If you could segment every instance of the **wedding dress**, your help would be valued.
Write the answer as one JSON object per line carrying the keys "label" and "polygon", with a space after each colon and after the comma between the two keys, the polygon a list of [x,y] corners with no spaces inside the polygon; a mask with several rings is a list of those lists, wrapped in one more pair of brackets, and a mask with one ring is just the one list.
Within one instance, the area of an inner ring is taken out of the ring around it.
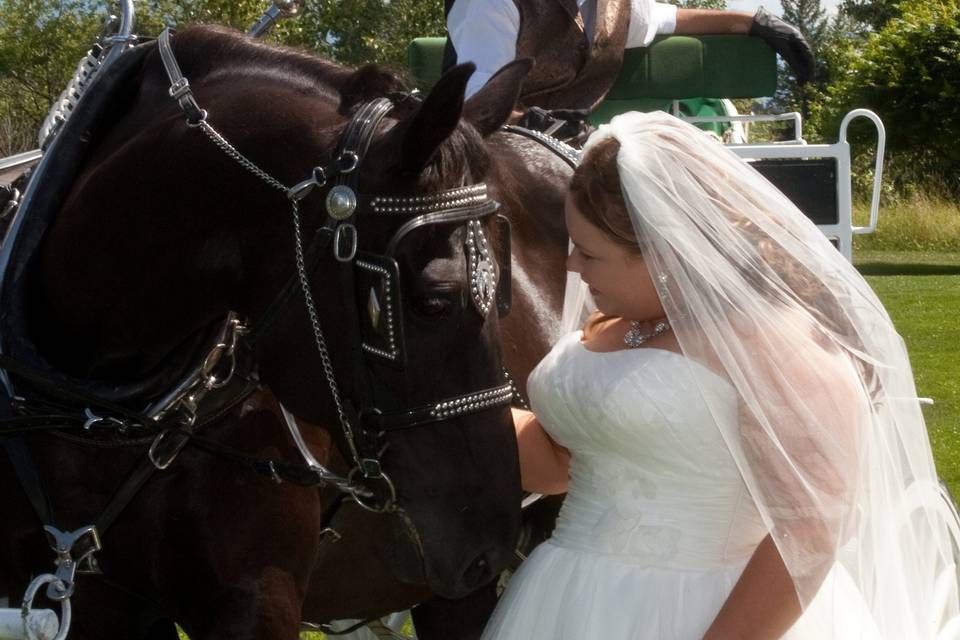
{"label": "wedding dress", "polygon": [[[739,396],[728,381],[705,366],[675,352],[650,347],[598,353],[586,349],[579,331],[566,334],[532,373],[527,385],[533,411],[553,438],[571,451],[569,490],[552,537],[536,549],[514,575],[483,636],[483,640],[699,640],[711,624],[767,530],[718,428],[717,420],[737,421]],[[836,565],[796,625],[783,637],[789,640],[871,639],[879,637],[857,588],[844,569]]]}

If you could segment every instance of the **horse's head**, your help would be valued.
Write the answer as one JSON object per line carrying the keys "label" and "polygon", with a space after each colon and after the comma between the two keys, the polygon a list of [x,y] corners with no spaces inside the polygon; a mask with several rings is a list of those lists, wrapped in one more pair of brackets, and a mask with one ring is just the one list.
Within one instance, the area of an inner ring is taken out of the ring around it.
{"label": "horse's head", "polygon": [[[473,68],[460,66],[445,76],[422,102],[408,95],[370,103],[401,85],[395,78],[371,66],[354,71],[298,53],[269,47],[221,30],[201,28],[183,31],[172,40],[175,55],[220,142],[201,126],[192,126],[168,92],[171,83],[157,51],[147,55],[133,85],[113,105],[115,121],[95,144],[43,246],[31,309],[39,346],[61,370],[98,379],[121,380],[157,371],[195,335],[233,310],[255,327],[259,376],[291,413],[329,427],[346,457],[358,466],[353,478],[379,494],[368,507],[391,503],[397,575],[447,596],[459,596],[483,584],[506,565],[518,532],[520,492],[515,441],[499,348],[498,311],[510,282],[499,266],[509,264],[508,230],[500,225],[482,184],[489,163],[482,141],[507,120],[529,63],[514,63],[464,106],[464,86]],[[265,180],[220,143],[224,140],[276,181]],[[282,189],[313,178],[293,199]],[[307,312],[302,280],[313,308]]]}
{"label": "horse's head", "polygon": [[[519,493],[514,434],[506,400],[511,395],[499,351],[498,309],[508,306],[509,276],[499,266],[509,262],[509,230],[496,215],[496,203],[488,199],[482,183],[489,164],[481,139],[506,121],[527,65],[519,64],[469,104],[464,118],[463,90],[473,67],[459,67],[443,77],[423,101],[402,97],[398,105],[369,103],[348,109],[355,123],[386,115],[367,132],[369,146],[354,170],[317,190],[312,208],[304,201],[304,229],[309,237],[324,222],[336,231],[310,276],[319,324],[327,338],[331,365],[326,372],[314,346],[316,327],[307,323],[299,299],[262,346],[261,374],[294,413],[337,427],[344,453],[374,467],[368,483],[386,493],[396,490],[396,561],[399,574],[410,581],[426,580],[439,594],[459,596],[492,578],[507,562],[517,534]],[[328,377],[332,369],[343,402],[338,408]],[[379,466],[393,485],[385,487],[377,477]],[[333,132],[342,147],[345,134],[342,127]],[[347,221],[329,220],[343,214]]]}

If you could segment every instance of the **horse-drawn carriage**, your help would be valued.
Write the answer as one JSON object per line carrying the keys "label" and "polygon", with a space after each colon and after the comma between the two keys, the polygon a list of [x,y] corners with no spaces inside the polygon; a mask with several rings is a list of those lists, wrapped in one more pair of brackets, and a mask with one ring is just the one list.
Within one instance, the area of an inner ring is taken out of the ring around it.
{"label": "horse-drawn carriage", "polygon": [[[0,638],[64,637],[74,622],[73,637],[175,639],[174,620],[195,637],[292,637],[305,620],[368,619],[438,596],[448,599],[415,609],[421,637],[453,637],[443,624],[480,625],[494,595],[491,579],[510,564],[521,523],[510,404],[523,393],[517,386],[556,337],[567,241],[559,211],[576,152],[536,132],[503,129],[526,68],[516,62],[464,105],[463,90],[471,69],[465,65],[424,84],[424,99],[408,91],[398,78],[376,67],[353,69],[260,45],[220,29],[198,28],[144,42],[133,37],[133,5],[128,1],[117,33],[107,37],[66,95],[68,107],[52,118],[39,163],[9,201],[10,229],[0,252],[0,372],[5,463],[0,482],[7,517],[0,556],[0,595],[23,607],[0,612]],[[637,109],[638,87],[683,81],[657,76],[659,48],[679,45],[668,38],[628,65],[607,109]],[[840,158],[831,175],[837,185],[849,180],[849,152],[843,143],[813,150],[818,158]],[[849,192],[835,211],[839,247],[849,255]],[[798,131],[795,145],[770,145],[793,158],[803,144]],[[719,40],[699,39],[682,45],[724,50]],[[279,15],[281,2],[254,29],[261,32]],[[62,613],[33,609],[42,596]],[[749,146],[747,157],[762,157],[767,147]],[[38,159],[23,157],[7,161],[7,169]],[[486,584],[472,605],[461,599]],[[771,52],[761,62],[775,75]],[[650,77],[629,79],[643,67]],[[705,96],[706,85],[686,90]]]}

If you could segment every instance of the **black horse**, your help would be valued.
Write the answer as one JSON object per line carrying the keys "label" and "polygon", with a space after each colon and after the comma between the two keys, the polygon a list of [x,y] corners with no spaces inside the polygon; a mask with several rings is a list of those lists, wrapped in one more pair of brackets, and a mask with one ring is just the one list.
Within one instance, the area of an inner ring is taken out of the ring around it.
{"label": "black horse", "polygon": [[[469,65],[450,71],[422,102],[405,94],[397,78],[374,67],[349,69],[292,51],[271,48],[218,28],[194,28],[177,34],[172,51],[209,123],[223,138],[205,135],[200,116],[170,100],[171,79],[154,44],[122,56],[122,76],[100,116],[84,130],[81,164],[36,249],[4,284],[4,341],[16,327],[24,333],[4,349],[73,389],[101,392],[133,415],[174,382],[231,311],[257,328],[247,380],[252,392],[200,424],[169,467],[152,475],[104,534],[98,576],[82,577],[75,593],[73,638],[170,638],[174,619],[194,638],[295,638],[301,620],[376,615],[436,595],[457,599],[487,583],[506,565],[518,534],[520,496],[512,424],[506,406],[483,394],[502,387],[501,333],[492,292],[498,248],[505,239],[481,190],[468,188],[490,179],[489,195],[501,199],[514,222],[514,314],[503,329],[507,365],[521,381],[546,348],[559,302],[565,239],[556,214],[545,225],[523,217],[533,197],[558,212],[560,162],[535,181],[534,142],[508,143],[499,131],[512,108],[528,63],[513,64],[464,105]],[[89,433],[68,429],[28,434],[21,442],[46,487],[54,522],[64,531],[92,523],[154,439],[133,428],[121,434],[98,414]],[[0,591],[15,603],[29,579],[51,563],[35,512],[10,464],[0,468],[0,493],[6,516],[0,527]],[[376,505],[389,504],[388,513],[370,514],[329,486],[322,489],[285,482],[301,459],[289,434],[278,428],[278,401],[295,416],[328,430],[304,430],[305,445],[318,456],[326,446],[347,470],[369,462]],[[223,139],[281,185],[303,184],[299,223],[317,323],[303,310],[303,294],[279,295],[298,273],[297,241],[286,196],[224,149]],[[380,215],[355,214],[356,235],[334,232],[326,197],[333,182],[355,187],[361,207],[380,205]],[[391,101],[358,143],[356,174],[342,152],[346,130],[370,101],[388,95]],[[446,398],[479,411],[411,421]],[[372,267],[343,275],[353,250]],[[327,338],[328,362],[316,347],[318,326]],[[25,375],[11,374],[17,389],[36,390]],[[342,403],[335,403],[326,371],[332,371]],[[521,164],[512,166],[491,155],[500,149]],[[384,329],[387,310],[394,312],[395,332]],[[328,182],[310,167],[342,175]],[[393,481],[395,500],[375,466]],[[361,401],[374,397],[380,414]]]}

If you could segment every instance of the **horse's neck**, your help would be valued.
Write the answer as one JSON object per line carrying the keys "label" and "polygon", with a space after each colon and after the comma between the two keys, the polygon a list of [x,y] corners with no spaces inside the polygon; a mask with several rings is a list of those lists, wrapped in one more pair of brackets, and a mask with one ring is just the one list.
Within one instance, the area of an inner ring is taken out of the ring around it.
{"label": "horse's neck", "polygon": [[505,357],[510,370],[520,382],[558,338],[566,276],[565,265],[568,241],[563,216],[563,204],[570,168],[552,152],[538,143],[512,134],[499,134],[490,138],[490,157],[497,159],[489,179],[512,223],[512,286],[513,308],[502,324]]}

